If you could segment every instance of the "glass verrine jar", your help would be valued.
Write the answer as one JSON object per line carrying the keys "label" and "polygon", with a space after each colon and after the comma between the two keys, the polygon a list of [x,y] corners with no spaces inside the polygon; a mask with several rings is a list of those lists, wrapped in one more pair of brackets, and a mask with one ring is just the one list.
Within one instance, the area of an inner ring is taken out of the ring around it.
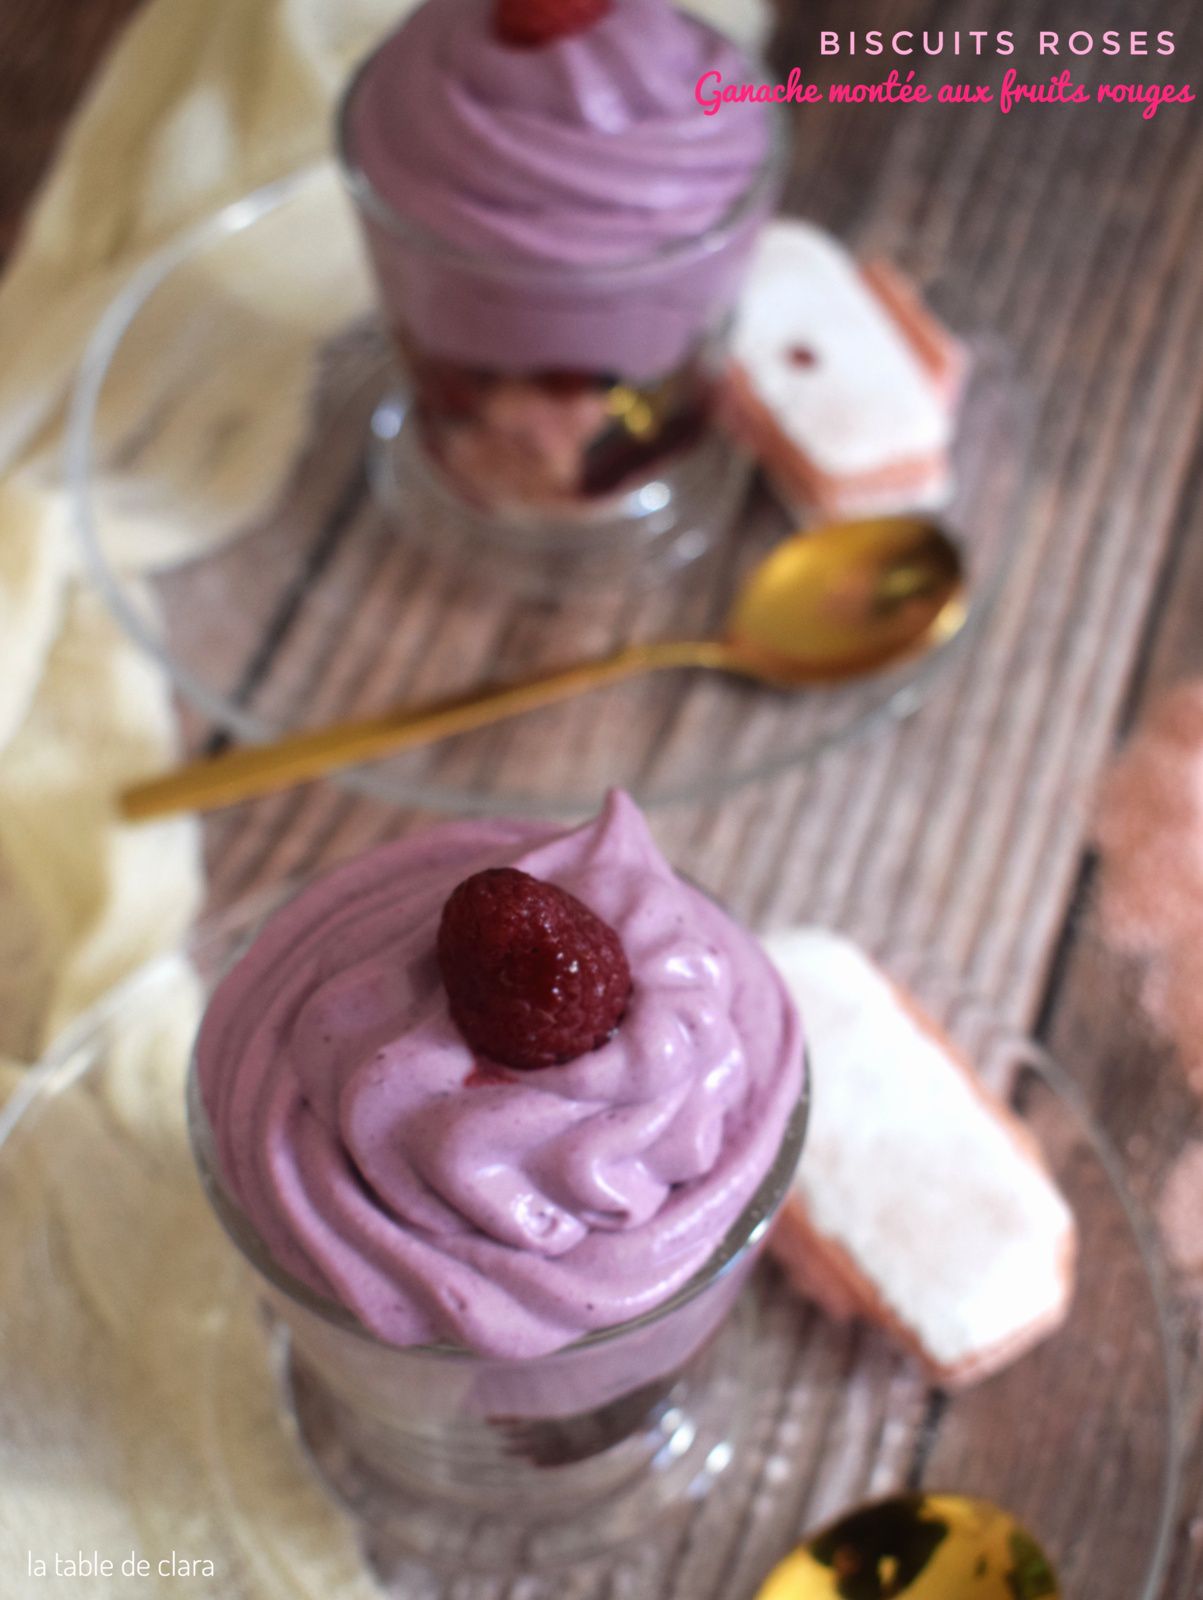
{"label": "glass verrine jar", "polygon": [[731,1460],[748,1407],[751,1307],[739,1298],[798,1164],[807,1122],[808,1074],[772,1165],[706,1265],[663,1305],[631,1321],[591,1334],[549,1355],[523,1360],[492,1359],[449,1346],[396,1347],[379,1340],[342,1307],[321,1297],[280,1267],[222,1177],[193,1065],[188,1090],[189,1129],[202,1184],[224,1229],[255,1272],[282,1335],[282,1371],[302,1434],[330,1486],[378,1532],[383,1528],[407,1549],[448,1568],[552,1565],[592,1555],[623,1541],[684,1500],[696,1500]]}
{"label": "glass verrine jar", "polygon": [[339,158],[377,283],[380,310],[396,354],[403,392],[376,412],[375,486],[408,536],[438,554],[485,565],[512,584],[535,589],[656,575],[699,557],[731,520],[747,480],[749,463],[716,421],[731,315],[753,243],[778,198],[785,146],[779,117],[770,117],[768,149],[736,199],[713,224],[628,258],[600,263],[469,251],[403,215],[368,175],[357,148],[357,108],[380,51],[362,66],[344,93],[337,124]]}

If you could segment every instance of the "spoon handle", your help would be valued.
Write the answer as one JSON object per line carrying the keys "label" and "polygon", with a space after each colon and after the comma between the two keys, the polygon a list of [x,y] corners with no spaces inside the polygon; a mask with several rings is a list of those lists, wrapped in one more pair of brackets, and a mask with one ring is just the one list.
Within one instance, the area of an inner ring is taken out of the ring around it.
{"label": "spoon handle", "polygon": [[127,788],[119,798],[119,810],[126,820],[139,821],[185,810],[206,811],[304,783],[337,770],[379,760],[405,750],[464,733],[632,676],[673,667],[728,667],[729,649],[718,640],[701,641],[659,641],[629,646],[610,656],[415,706],[398,706],[379,715],[292,734],[275,741],[232,750],[183,765],[172,772]]}

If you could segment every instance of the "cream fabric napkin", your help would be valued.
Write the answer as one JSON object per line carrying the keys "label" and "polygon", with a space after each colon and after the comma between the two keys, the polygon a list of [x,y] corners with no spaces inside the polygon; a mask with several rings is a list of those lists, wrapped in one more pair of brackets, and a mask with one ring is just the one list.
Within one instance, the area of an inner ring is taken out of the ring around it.
{"label": "cream fabric napkin", "polygon": [[[73,555],[60,456],[64,402],[85,341],[105,305],[148,255],[215,208],[324,152],[331,101],[351,64],[405,8],[392,0],[155,0],[136,15],[65,138],[61,157],[32,214],[0,293],[0,627],[5,669],[0,676],[0,867],[5,879],[6,942],[22,946],[21,1007],[7,1007],[0,1044],[10,1055],[36,1053],[65,1020],[155,947],[174,942],[197,904],[199,881],[196,831],[185,821],[135,829],[116,826],[107,798],[116,785],[165,763],[173,745],[166,685],[107,619],[96,600],[72,589]],[[143,522],[120,552],[130,567],[143,567],[167,551],[179,557],[221,533],[257,496],[269,493],[295,441],[282,440],[262,457],[258,482],[244,481],[224,503],[197,506],[187,532]],[[131,414],[154,403],[156,375],[148,362],[144,394],[120,397]]]}
{"label": "cream fabric napkin", "polygon": [[[61,1028],[141,962],[178,944],[202,897],[198,829],[187,819],[130,829],[114,819],[113,791],[170,760],[175,738],[169,687],[150,659],[127,640],[79,576],[61,455],[66,400],[84,345],[104,308],[140,266],[216,208],[298,167],[318,162],[305,204],[320,210],[342,204],[327,155],[331,105],[352,64],[409,8],[410,0],[147,0],[115,47],[71,127],[0,288],[0,1063],[0,1101]],[[218,1582],[153,1576],[105,1582],[108,1596],[221,1592],[223,1600],[333,1593],[355,1600],[372,1593],[348,1529],[313,1488],[294,1443],[272,1428],[263,1338],[249,1303],[232,1299],[223,1334],[236,1415],[246,1415],[246,1470],[217,1525],[196,1510],[211,1431],[192,1376],[213,1331],[197,1310],[196,1290],[230,1258],[202,1217],[182,1146],[180,1079],[199,999],[183,967],[152,1027],[119,1040],[98,1097],[57,1101],[51,1158],[17,1139],[0,1160],[0,1346],[8,1366],[0,1431],[12,1454],[0,1503],[0,1585],[6,1593],[77,1596],[85,1579],[25,1579],[29,1552],[96,1549],[119,1558],[145,1538],[149,1515],[160,1535],[244,1552]],[[245,317],[272,306],[270,360],[190,367],[182,410],[100,487],[109,556],[132,575],[196,554],[224,537],[272,495],[302,436],[311,354],[339,305],[338,286],[358,267],[335,252],[302,294],[282,295],[265,257]],[[99,423],[101,438],[130,440],[162,409],[162,354],[153,341],[109,389]],[[74,1310],[49,1327],[28,1271],[31,1237],[54,1234],[70,1265],[61,1279]],[[768,20],[761,0],[690,0],[756,49]],[[28,1432],[15,1372],[69,1389],[69,1403]],[[212,285],[200,274],[183,282],[171,307],[180,362]],[[294,405],[256,406],[266,383]],[[199,1241],[177,1260],[172,1240]]]}

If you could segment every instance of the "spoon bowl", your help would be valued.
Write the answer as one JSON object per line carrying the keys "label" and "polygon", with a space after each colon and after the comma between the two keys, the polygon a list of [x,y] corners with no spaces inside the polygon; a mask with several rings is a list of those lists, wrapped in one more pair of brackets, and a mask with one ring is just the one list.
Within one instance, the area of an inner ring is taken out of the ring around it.
{"label": "spoon bowl", "polygon": [[774,1569],[760,1589],[756,1600],[1059,1600],[1061,1591],[1054,1572],[1039,1544],[1012,1515],[989,1502],[957,1495],[916,1494],[896,1497],[855,1509],[808,1539]]}
{"label": "spoon bowl", "polygon": [[937,525],[921,518],[883,517],[836,525],[787,539],[750,573],[729,615],[725,636],[730,647],[766,664],[765,670],[788,686],[839,682],[890,667],[944,644],[962,628],[967,616],[964,566],[959,549]]}

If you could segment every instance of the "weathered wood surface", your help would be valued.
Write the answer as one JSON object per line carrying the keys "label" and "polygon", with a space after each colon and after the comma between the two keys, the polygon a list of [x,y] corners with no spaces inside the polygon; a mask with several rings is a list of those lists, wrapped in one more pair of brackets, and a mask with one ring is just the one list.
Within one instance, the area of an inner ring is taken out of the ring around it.
{"label": "weathered wood surface", "polygon": [[69,0],[8,0],[0,9],[0,257],[12,247],[29,196],[53,154],[66,119],[84,89],[99,56],[120,26],[136,9],[140,0],[88,0],[82,5]]}
{"label": "weathered wood surface", "polygon": [[[998,330],[1017,352],[1039,419],[1033,491],[1024,548],[989,634],[915,719],[803,770],[706,805],[673,807],[656,819],[668,854],[760,925],[822,919],[894,948],[930,950],[1012,1020],[1047,1037],[1119,1147],[1133,1188],[1149,1204],[1182,1141],[1203,1131],[1203,1115],[1172,1058],[1149,1041],[1137,1018],[1130,985],[1090,927],[1089,812],[1097,775],[1119,733],[1160,685],[1203,668],[1203,547],[1196,528],[1203,475],[1203,121],[1198,108],[1168,108],[1149,124],[1131,109],[1022,108],[1002,123],[993,111],[813,108],[798,117],[788,201],[866,249],[891,253],[937,289],[960,327]],[[0,241],[11,240],[31,184],[106,35],[133,9],[131,0],[8,0],[0,13]],[[411,820],[329,784],[220,816],[207,829],[214,898],[222,902],[252,886],[359,849]],[[1167,1596],[1203,1594],[1203,1547],[1195,1514],[1203,1487],[1203,1367],[1197,1306],[1182,1298],[1180,1342],[1187,1363],[1185,1488]],[[822,0],[784,9],[776,56],[826,77],[851,76],[851,64],[817,61],[812,43],[819,28],[881,26],[881,0]],[[886,1379],[897,1401],[886,1427],[881,1386],[866,1388],[859,1463],[843,1462],[833,1496],[874,1483],[873,1450],[909,1450],[924,1396],[903,1377]],[[1088,26],[1174,28],[1179,79],[1203,62],[1203,12],[1190,0],[1097,0]],[[966,5],[909,0],[889,7],[890,26],[1013,26],[1024,39],[1069,20],[1056,0],[1000,4],[988,18]],[[684,1550],[678,1594],[713,1578],[706,1541]],[[1107,1457],[1106,1411],[1076,1419]],[[799,1502],[779,1499],[765,1513],[785,1537]],[[742,1594],[753,1576],[733,1551],[723,1581]],[[1098,58],[1075,66],[1085,82],[1124,74]],[[949,59],[925,69],[934,79],[957,75]],[[1027,1406],[1057,1407],[1053,1393],[1024,1396]],[[1036,77],[1039,63],[1023,49],[1018,63]],[[838,1372],[839,1349],[817,1354]],[[1138,1516],[1144,1486],[1129,1486]],[[795,1432],[816,1419],[786,1417]],[[196,744],[210,733],[189,723]]]}

